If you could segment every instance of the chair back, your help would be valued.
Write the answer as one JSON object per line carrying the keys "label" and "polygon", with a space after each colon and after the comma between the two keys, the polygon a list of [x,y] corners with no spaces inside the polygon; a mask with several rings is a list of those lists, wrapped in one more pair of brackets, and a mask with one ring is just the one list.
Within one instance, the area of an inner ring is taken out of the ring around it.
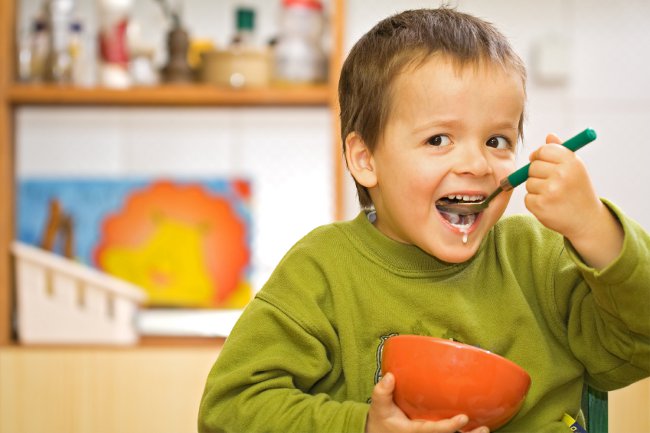
{"label": "chair back", "polygon": [[607,392],[599,391],[587,386],[584,387],[582,398],[582,410],[585,417],[587,425],[585,426],[588,433],[608,433],[608,397]]}

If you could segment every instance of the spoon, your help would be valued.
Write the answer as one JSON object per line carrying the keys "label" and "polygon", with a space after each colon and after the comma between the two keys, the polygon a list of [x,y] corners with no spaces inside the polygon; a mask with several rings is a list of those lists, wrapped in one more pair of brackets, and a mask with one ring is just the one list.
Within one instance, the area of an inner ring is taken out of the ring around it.
{"label": "spoon", "polygon": [[[499,193],[510,190],[524,182],[528,179],[530,163],[522,167],[505,178],[500,182],[500,186],[485,199],[479,202],[464,202],[454,203],[444,199],[436,201],[436,207],[441,211],[463,215],[476,214],[487,208],[491,200],[496,197]],[[588,128],[561,144],[574,152],[591,142],[595,140],[597,136],[594,130]]]}

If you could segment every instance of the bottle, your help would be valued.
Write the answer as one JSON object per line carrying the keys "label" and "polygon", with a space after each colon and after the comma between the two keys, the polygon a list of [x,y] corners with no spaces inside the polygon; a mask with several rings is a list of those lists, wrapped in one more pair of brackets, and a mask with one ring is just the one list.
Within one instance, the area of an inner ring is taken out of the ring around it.
{"label": "bottle", "polygon": [[46,20],[42,15],[35,18],[32,24],[32,28],[30,34],[30,59],[28,81],[35,83],[39,83],[45,81],[45,71],[50,45],[50,36]]}
{"label": "bottle", "polygon": [[21,82],[29,82],[31,79],[31,59],[32,55],[31,40],[31,29],[24,29],[20,31],[20,35],[17,42],[17,64],[16,62],[17,69],[16,71],[18,80]]}
{"label": "bottle", "polygon": [[68,45],[69,27],[74,4],[73,0],[48,0],[46,4],[47,15],[50,32],[50,45],[45,70],[45,80],[49,82],[64,84],[72,83],[72,60],[69,52]]}
{"label": "bottle", "polygon": [[281,82],[302,83],[312,83],[326,81],[327,60],[322,45],[323,18],[322,13],[323,6],[319,0],[283,0],[280,35],[275,47],[274,62],[274,75],[276,80]]}
{"label": "bottle", "polygon": [[236,31],[231,41],[230,45],[232,49],[239,49],[254,48],[255,12],[253,9],[244,7],[238,7],[236,10]]}
{"label": "bottle", "polygon": [[85,64],[84,60],[85,54],[85,49],[83,41],[83,24],[78,20],[74,20],[70,23],[69,30],[68,50],[71,61],[71,80],[74,85],[79,86],[88,84],[86,81]]}
{"label": "bottle", "polygon": [[113,88],[127,88],[133,83],[129,70],[130,54],[127,42],[127,32],[133,0],[98,0],[99,20],[99,30],[98,34],[99,48],[99,81],[100,85]]}

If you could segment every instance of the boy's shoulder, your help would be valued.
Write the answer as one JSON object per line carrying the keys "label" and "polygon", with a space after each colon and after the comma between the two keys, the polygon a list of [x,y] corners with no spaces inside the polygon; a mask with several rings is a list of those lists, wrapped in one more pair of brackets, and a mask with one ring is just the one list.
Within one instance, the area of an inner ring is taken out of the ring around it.
{"label": "boy's shoulder", "polygon": [[336,222],[320,226],[313,229],[296,242],[281,259],[256,297],[278,308],[298,322],[307,329],[314,329],[316,325],[311,325],[321,313],[315,313],[320,310],[325,310],[330,306],[331,288],[328,282],[332,275],[342,272],[341,263],[348,263],[354,260],[355,252],[341,226],[346,227],[350,222]]}
{"label": "boy's shoulder", "polygon": [[348,237],[345,233],[349,228],[351,221],[344,221],[340,222],[333,222],[319,226],[313,229],[306,234],[293,245],[286,254],[285,258],[297,255],[304,256],[319,256],[331,254],[331,251],[341,248],[344,244],[348,242]]}
{"label": "boy's shoulder", "polygon": [[317,227],[313,229],[309,232],[296,243],[293,248],[308,249],[312,248],[319,249],[328,244],[340,245],[342,241],[354,242],[354,235],[364,223],[365,215],[360,214],[354,218],[349,220],[331,222]]}
{"label": "boy's shoulder", "polygon": [[280,268],[292,267],[315,269],[322,271],[334,269],[341,266],[341,263],[351,263],[368,254],[364,237],[371,230],[365,214],[361,213],[351,220],[331,222],[314,228],[293,244],[291,248],[287,251],[278,264]]}

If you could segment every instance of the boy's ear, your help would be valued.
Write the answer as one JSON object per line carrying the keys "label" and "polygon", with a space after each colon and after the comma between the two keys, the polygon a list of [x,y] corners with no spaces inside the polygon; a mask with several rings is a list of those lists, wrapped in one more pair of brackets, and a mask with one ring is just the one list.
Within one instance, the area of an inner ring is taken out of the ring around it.
{"label": "boy's ear", "polygon": [[377,178],[374,166],[374,160],[370,151],[361,137],[355,132],[351,132],[346,138],[346,151],[345,156],[348,167],[352,175],[358,183],[367,188],[374,187],[377,183]]}

